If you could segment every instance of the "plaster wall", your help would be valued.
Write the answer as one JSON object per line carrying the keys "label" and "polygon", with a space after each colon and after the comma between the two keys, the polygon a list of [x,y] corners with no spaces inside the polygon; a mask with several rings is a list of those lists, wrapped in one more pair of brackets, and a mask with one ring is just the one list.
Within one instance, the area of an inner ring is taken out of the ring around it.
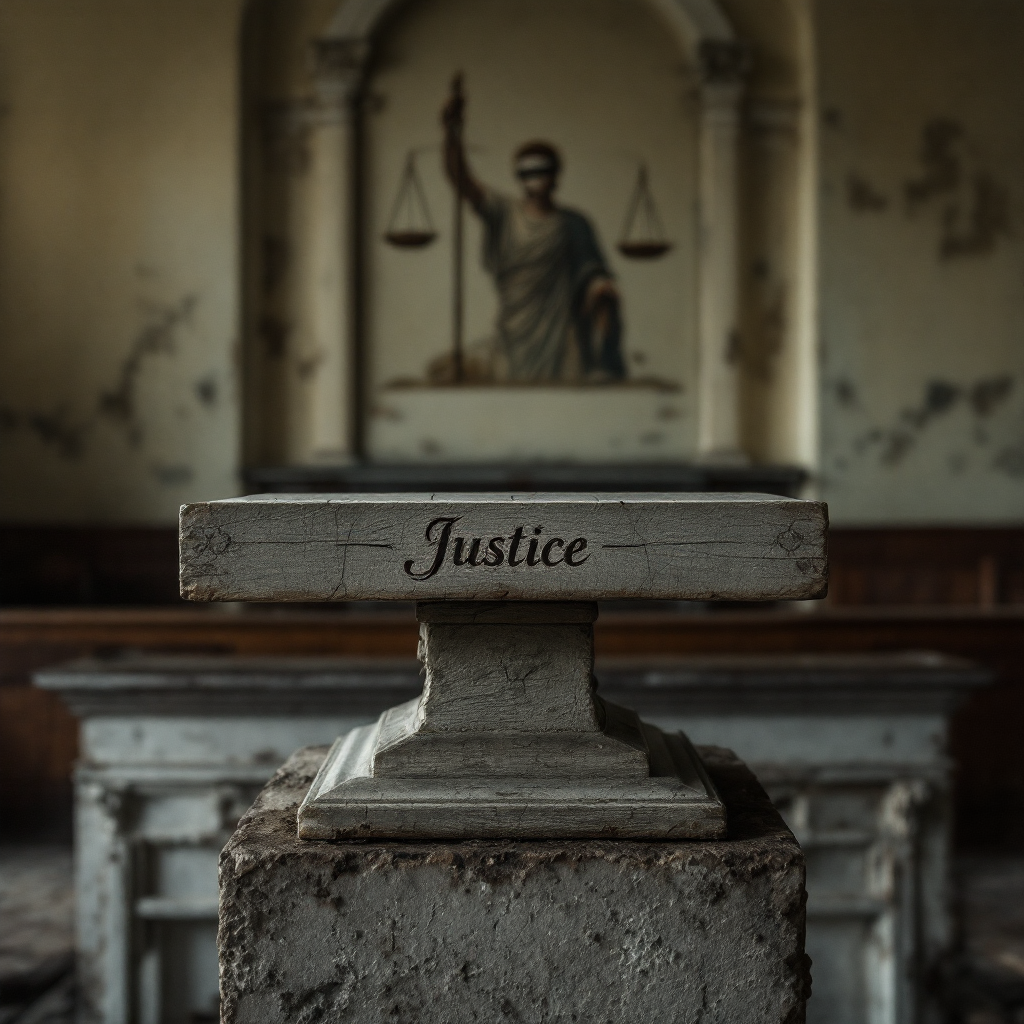
{"label": "plaster wall", "polygon": [[239,416],[235,368],[238,302],[237,36],[242,0],[88,0],[1,0],[0,13],[0,516],[8,521],[172,523],[180,503],[232,494],[237,488]]}
{"label": "plaster wall", "polygon": [[835,524],[1019,523],[1024,517],[1024,96],[1020,76],[1020,55],[1024,40],[1024,6],[1013,0],[817,0],[820,139],[820,334],[823,360],[821,400],[822,490]]}
{"label": "plaster wall", "polygon": [[[749,0],[722,0],[741,37],[755,40],[746,145],[789,104],[797,113],[801,180],[818,184],[775,204],[795,223],[794,238],[779,242],[772,218],[764,218],[744,240],[745,440],[756,458],[821,461],[820,488],[837,523],[1019,523],[1024,513],[1024,100],[1016,67],[1024,33],[1024,8],[1014,0],[791,0],[771,6]],[[243,2],[90,0],[0,1],[0,518],[24,522],[173,523],[179,503],[236,491],[241,413],[235,377],[239,279],[238,43]],[[620,139],[608,151],[621,165],[615,185],[576,178],[588,157],[562,130],[502,114],[504,135],[486,138],[486,75],[473,38],[454,35],[470,90],[471,140],[482,177],[509,186],[506,151],[525,135],[557,134],[570,159],[563,197],[591,212],[611,256],[630,175]],[[397,178],[402,119],[432,135],[439,96],[430,93],[401,108],[398,85],[431,56],[404,54],[403,39],[443,35],[443,12],[461,0],[432,0],[391,27],[391,61],[379,64],[373,84],[382,106],[368,118],[371,154],[386,197]],[[680,131],[673,138],[677,193],[655,164],[654,187],[671,235],[683,242],[691,210],[686,72],[666,36],[649,48],[640,78],[666,83]],[[263,69],[266,95],[308,95],[306,41],[329,21],[334,0],[304,0],[281,8],[271,30],[291,56]],[[486,331],[494,306],[470,234],[470,339]],[[670,287],[685,386],[692,270],[678,264]],[[693,395],[683,391],[664,454],[686,455]],[[771,321],[776,282],[791,290],[791,316],[774,351]],[[439,167],[424,168],[438,226],[447,232],[448,206]],[[623,4],[639,11],[635,28],[623,33],[625,49],[641,47],[658,23],[646,6]],[[642,324],[626,267],[627,350]],[[761,287],[758,276],[765,255],[797,269]],[[448,274],[443,238],[428,258],[445,294]],[[747,161],[750,168],[780,152],[776,134]],[[443,348],[443,309],[422,317]],[[584,76],[567,79],[565,104],[589,84]],[[561,32],[575,32],[571,3],[560,7]],[[377,383],[400,372],[381,363],[373,370]],[[370,211],[374,244],[384,212]],[[378,259],[419,260],[379,248]],[[379,453],[400,450],[381,433]],[[671,273],[667,261],[649,268],[656,276]],[[585,429],[593,414],[566,417]],[[813,385],[817,357],[822,361],[820,390]],[[608,12],[593,20],[607,35]],[[542,422],[533,411],[515,426]]]}

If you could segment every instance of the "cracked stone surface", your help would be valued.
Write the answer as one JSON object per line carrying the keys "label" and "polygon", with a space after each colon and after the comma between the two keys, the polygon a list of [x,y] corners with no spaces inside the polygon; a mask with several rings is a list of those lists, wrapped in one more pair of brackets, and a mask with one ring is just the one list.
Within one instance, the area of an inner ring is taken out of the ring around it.
{"label": "cracked stone surface", "polygon": [[801,1024],[810,987],[809,961],[804,953],[805,897],[803,853],[751,773],[728,752],[704,747],[700,752],[728,808],[729,830],[725,840],[658,842],[591,840],[332,843],[297,839],[296,810],[328,748],[298,751],[269,783],[221,855],[220,934],[222,1020],[225,1024],[334,1021],[451,1022],[489,1021],[584,1022],[687,1021]]}
{"label": "cracked stone surface", "polygon": [[827,510],[824,503],[769,495],[710,493],[654,494],[498,494],[256,495],[183,506],[180,519],[180,581],[182,597],[195,601],[344,601],[348,600],[587,601],[606,599],[784,600],[824,597],[827,585]]}

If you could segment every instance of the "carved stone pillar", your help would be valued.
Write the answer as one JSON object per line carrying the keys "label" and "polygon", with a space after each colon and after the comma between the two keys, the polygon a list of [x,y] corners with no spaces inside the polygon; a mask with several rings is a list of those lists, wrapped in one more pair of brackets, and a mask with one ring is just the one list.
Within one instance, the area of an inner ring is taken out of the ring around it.
{"label": "carved stone pillar", "polygon": [[738,204],[737,157],[739,122],[739,104],[742,93],[746,52],[736,43],[706,40],[700,47],[701,101],[699,144],[699,288],[698,455],[701,461],[735,463],[748,461],[740,441],[739,388],[740,384],[739,341],[737,330],[738,300]]}
{"label": "carved stone pillar", "polygon": [[303,158],[299,172],[291,175],[288,221],[289,401],[287,459],[292,464],[348,462],[355,456],[354,289],[354,172],[356,163],[353,96],[360,82],[365,46],[361,41],[319,40],[314,43],[316,99],[300,111]]}

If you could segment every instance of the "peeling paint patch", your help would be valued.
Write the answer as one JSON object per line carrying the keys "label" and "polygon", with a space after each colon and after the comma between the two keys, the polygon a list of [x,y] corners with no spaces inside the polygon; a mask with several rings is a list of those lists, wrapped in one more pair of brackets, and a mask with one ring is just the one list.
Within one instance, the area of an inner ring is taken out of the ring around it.
{"label": "peeling paint patch", "polygon": [[966,212],[953,207],[947,208],[943,216],[943,236],[939,247],[942,258],[986,254],[992,251],[999,237],[1010,235],[1009,203],[1007,190],[988,173],[978,173],[971,183],[972,200]]}
{"label": "peeling paint patch", "polygon": [[61,406],[51,412],[35,411],[19,411],[4,403],[0,403],[0,432],[14,433],[22,429],[28,430],[46,445],[51,446],[63,458],[73,461],[81,457],[85,450],[87,439],[92,427],[91,422],[75,422],[66,406]]}
{"label": "peeling paint patch", "polygon": [[926,384],[923,402],[917,409],[905,409],[901,411],[901,418],[917,428],[923,428],[932,418],[949,412],[963,395],[963,389],[957,385],[940,379],[931,381]]}
{"label": "peeling paint patch", "polygon": [[912,215],[921,207],[931,205],[938,206],[940,232],[938,255],[943,260],[959,257],[984,255],[993,251],[999,239],[1011,235],[1008,191],[992,173],[980,166],[961,123],[949,118],[937,118],[925,123],[919,154],[924,173],[905,182],[904,193],[908,213]]}
{"label": "peeling paint patch", "polygon": [[134,339],[128,354],[122,362],[117,384],[112,390],[101,393],[97,409],[99,415],[108,417],[124,427],[130,444],[137,445],[142,441],[143,425],[137,409],[137,382],[144,361],[147,357],[159,354],[173,355],[176,350],[176,330],[190,320],[199,298],[191,293],[175,304],[157,306],[151,310],[149,321]]}
{"label": "peeling paint patch", "polygon": [[979,381],[975,384],[970,393],[970,401],[975,413],[980,416],[989,416],[999,404],[1008,398],[1013,389],[1014,381],[1012,375],[1005,374],[1000,376]]}
{"label": "peeling paint patch", "polygon": [[962,162],[957,148],[964,137],[964,129],[959,123],[949,118],[936,118],[924,124],[919,155],[924,170],[920,177],[907,181],[904,188],[907,205],[911,209],[935,197],[947,194],[956,190],[962,179]]}
{"label": "peeling paint patch", "polygon": [[[1014,378],[1007,373],[981,379],[970,385],[961,385],[944,379],[936,379],[926,383],[921,401],[918,405],[901,409],[895,423],[887,427],[873,426],[852,441],[855,454],[864,455],[876,450],[882,466],[897,466],[913,448],[921,435],[934,420],[947,415],[960,405],[966,403],[975,416],[981,418],[989,417],[995,409],[1009,398],[1014,388]],[[976,422],[970,436],[974,444],[980,447],[989,442],[989,432]],[[951,455],[950,469],[958,473],[966,467],[966,461]],[[1009,464],[1014,460],[1008,455]]]}
{"label": "peeling paint patch", "polygon": [[[148,320],[133,340],[128,353],[121,364],[114,388],[101,392],[92,411],[85,416],[76,418],[67,404],[51,410],[20,409],[0,399],[0,431],[7,433],[28,432],[50,447],[62,458],[73,462],[84,455],[97,423],[103,418],[123,429],[130,444],[137,447],[142,443],[144,436],[143,417],[138,407],[137,389],[139,376],[148,357],[160,354],[174,354],[177,346],[177,331],[189,321],[198,302],[198,296],[186,295],[176,303],[151,307]],[[211,377],[197,383],[195,389],[197,399],[209,405],[201,389],[206,381],[213,381],[213,401],[216,401],[216,380]]]}

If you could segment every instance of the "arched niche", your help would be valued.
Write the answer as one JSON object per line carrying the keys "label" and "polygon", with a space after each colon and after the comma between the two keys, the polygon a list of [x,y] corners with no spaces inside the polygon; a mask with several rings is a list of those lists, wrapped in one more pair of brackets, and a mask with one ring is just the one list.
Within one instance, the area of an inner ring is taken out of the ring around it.
{"label": "arched niche", "polygon": [[[430,38],[430,6],[459,0],[345,0],[323,17],[328,5],[310,0],[309,27],[291,28],[287,43],[298,54],[297,39],[307,32],[311,93],[261,106],[247,161],[261,164],[257,187],[249,188],[249,218],[262,224],[249,238],[248,334],[262,354],[248,362],[249,462],[271,464],[341,463],[355,459],[473,459],[473,452],[395,444],[387,431],[410,411],[382,398],[382,387],[401,375],[386,364],[381,328],[404,341],[420,329],[424,355],[444,344],[438,324],[448,311],[447,263],[443,237],[431,255],[433,266],[408,271],[411,291],[394,286],[415,255],[389,253],[379,244],[383,211],[394,195],[403,150],[401,126],[387,126],[388,110],[405,109],[415,124],[408,146],[440,141],[437,116],[449,70],[439,61],[429,97],[411,96],[394,59],[394,47]],[[670,442],[660,450],[623,450],[623,460],[742,459],[741,362],[736,355],[740,317],[737,158],[746,51],[715,0],[611,0],[590,10],[616,9],[659,31],[658,58],[672,65],[664,87],[679,110],[676,166],[655,167],[654,185],[679,252],[657,267],[618,267],[626,293],[629,343],[643,345],[643,299],[629,279],[649,273],[661,294],[682,302],[676,339],[686,402],[660,404]],[[597,220],[606,250],[612,248],[638,160],[652,158],[641,146],[584,144],[583,135],[565,182],[566,202],[579,202]],[[550,134],[538,117],[538,131],[523,123],[502,142],[497,132],[472,156],[484,177],[508,188],[508,149],[524,135]],[[468,241],[470,339],[487,325],[486,281],[481,283],[476,239]],[[444,236],[451,204],[434,155],[433,212]],[[585,184],[588,164],[619,178],[615,200],[601,204],[599,183]],[[499,444],[484,451],[484,458],[544,458],[544,452]],[[471,144],[474,120],[496,99],[475,92],[469,71]],[[281,46],[282,31],[264,26],[263,52]],[[615,461],[614,450],[584,451],[582,457]],[[573,419],[601,423],[600,404]],[[503,0],[482,7],[515,9],[519,0]],[[519,415],[526,421],[538,414],[526,402]],[[434,308],[418,318],[426,294]],[[674,424],[683,404],[688,422]],[[516,95],[499,97],[514,110]],[[249,75],[268,75],[263,65]]]}

